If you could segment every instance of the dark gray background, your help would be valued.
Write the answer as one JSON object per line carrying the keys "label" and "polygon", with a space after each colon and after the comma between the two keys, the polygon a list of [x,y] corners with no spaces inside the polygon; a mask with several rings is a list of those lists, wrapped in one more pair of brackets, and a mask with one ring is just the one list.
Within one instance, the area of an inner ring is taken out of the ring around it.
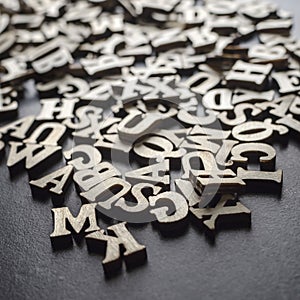
{"label": "dark gray background", "polygon": [[[248,229],[221,231],[217,236],[215,245],[209,244],[203,233],[190,226],[187,233],[177,238],[163,238],[150,224],[130,229],[136,239],[147,247],[148,263],[130,272],[124,268],[120,275],[109,280],[105,279],[101,263],[102,256],[88,254],[84,240],[69,250],[53,252],[49,236],[52,229],[51,200],[39,201],[32,199],[27,174],[22,174],[11,182],[5,163],[6,159],[1,160],[0,173],[0,209],[1,213],[0,224],[1,231],[0,246],[1,255],[0,264],[1,275],[0,299],[78,299],[82,298],[97,299],[181,299],[185,297],[192,299],[300,299],[300,198],[298,190],[299,185],[300,151],[297,136],[290,140],[287,148],[278,147],[277,166],[284,170],[284,180],[281,198],[273,195],[244,195],[241,200],[252,212],[252,228]],[[300,1],[277,1],[282,7],[295,13],[296,33],[300,38]],[[38,107],[33,105],[34,95],[29,94],[28,99],[23,102],[20,115],[27,115],[37,111]],[[65,203],[76,214],[81,204],[79,197],[72,191]]]}

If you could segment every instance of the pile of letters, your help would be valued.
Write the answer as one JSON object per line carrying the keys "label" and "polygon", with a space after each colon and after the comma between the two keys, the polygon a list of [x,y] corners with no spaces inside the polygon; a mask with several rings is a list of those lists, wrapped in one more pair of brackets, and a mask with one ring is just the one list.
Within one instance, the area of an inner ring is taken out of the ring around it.
{"label": "pile of letters", "polygon": [[[42,198],[47,194],[52,195],[54,228],[51,237],[54,248],[68,245],[76,234],[83,234],[90,250],[104,251],[103,267],[106,274],[120,270],[123,258],[128,268],[144,262],[146,258],[146,248],[135,240],[128,230],[126,223],[153,223],[165,235],[176,236],[192,223],[199,227],[212,239],[218,229],[251,225],[251,211],[239,201],[239,195],[247,193],[280,192],[283,178],[283,171],[276,168],[276,152],[273,144],[287,143],[289,138],[297,138],[300,131],[300,43],[290,34],[293,23],[291,14],[268,2],[256,0],[181,0],[2,0],[0,4],[0,123],[0,151],[12,176],[25,169],[28,173],[33,196]],[[83,203],[75,217],[62,202],[72,183]],[[33,94],[40,111],[36,114],[18,117],[18,107],[22,110],[28,89]],[[98,218],[107,221],[108,227],[104,229],[98,226]]]}

